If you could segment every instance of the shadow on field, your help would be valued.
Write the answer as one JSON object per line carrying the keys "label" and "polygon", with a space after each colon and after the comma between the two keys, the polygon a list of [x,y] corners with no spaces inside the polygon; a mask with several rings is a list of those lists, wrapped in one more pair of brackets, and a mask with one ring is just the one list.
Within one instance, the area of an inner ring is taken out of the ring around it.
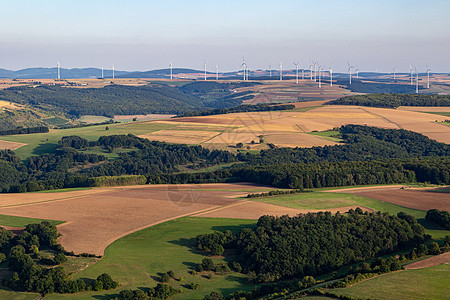
{"label": "shadow on field", "polygon": [[50,153],[54,152],[55,147],[56,149],[57,144],[51,143],[40,143],[38,146],[33,149],[32,154],[39,155],[40,155],[44,153]]}

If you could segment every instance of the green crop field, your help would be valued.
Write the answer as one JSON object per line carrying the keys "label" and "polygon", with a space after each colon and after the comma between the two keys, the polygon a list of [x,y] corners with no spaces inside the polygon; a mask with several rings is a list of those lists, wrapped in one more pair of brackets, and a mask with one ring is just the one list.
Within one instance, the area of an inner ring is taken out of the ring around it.
{"label": "green crop field", "polygon": [[332,290],[338,295],[343,295],[353,297],[360,299],[419,299],[448,299],[450,290],[449,287],[449,279],[450,265],[446,264],[433,267],[415,270],[408,270],[392,273],[390,273],[367,280],[353,286],[347,288]]}
{"label": "green crop field", "polygon": [[32,218],[20,217],[16,216],[4,215],[0,215],[0,225],[5,226],[19,227],[23,227],[29,224],[35,223],[39,223],[43,221],[48,221],[52,224],[57,225],[64,223],[63,221],[49,220]]}
{"label": "green crop field", "polygon": [[[55,294],[47,296],[46,299],[58,299],[62,298],[79,299],[90,299],[108,295],[114,298],[123,289],[150,287],[156,286],[159,272],[174,271],[177,279],[181,276],[184,281],[171,280],[170,284],[176,288],[181,287],[183,292],[174,296],[172,299],[201,299],[212,291],[219,290],[225,294],[237,290],[249,290],[254,286],[246,284],[245,275],[233,272],[226,275],[214,275],[212,279],[203,278],[200,274],[194,275],[189,274],[188,270],[200,262],[205,256],[195,249],[195,237],[199,234],[215,230],[222,231],[229,229],[236,230],[255,224],[256,220],[249,220],[187,217],[167,222],[133,233],[118,240],[108,246],[103,259],[94,265],[77,274],[75,278],[87,278],[94,279],[99,275],[106,272],[116,280],[120,282],[120,287],[114,291],[88,292],[71,295],[65,295]],[[198,283],[201,287],[197,290],[190,290],[182,286],[192,282]],[[216,262],[224,261],[219,258],[212,258]]]}
{"label": "green crop field", "polygon": [[[84,138],[90,141],[95,141],[101,136],[111,135],[126,134],[142,135],[160,130],[172,128],[177,125],[156,123],[152,122],[135,122],[137,123],[114,124],[93,126],[78,128],[52,130],[47,133],[42,133],[21,135],[3,136],[0,138],[3,140],[15,142],[25,143],[28,144],[14,151],[18,155],[23,159],[26,159],[34,155],[40,155],[44,153],[51,153],[54,149],[60,139],[64,136],[76,135]],[[108,126],[109,130],[105,130],[106,126]]]}

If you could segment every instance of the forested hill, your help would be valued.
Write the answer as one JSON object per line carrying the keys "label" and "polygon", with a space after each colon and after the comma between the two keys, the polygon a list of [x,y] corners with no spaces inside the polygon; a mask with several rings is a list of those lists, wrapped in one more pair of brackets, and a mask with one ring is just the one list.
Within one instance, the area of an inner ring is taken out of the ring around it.
{"label": "forested hill", "polygon": [[329,102],[326,104],[337,105],[356,105],[373,107],[394,108],[401,106],[450,106],[450,95],[423,95],[401,94],[390,94],[383,93],[377,94],[356,95],[343,97]]}
{"label": "forested hill", "polygon": [[171,114],[177,114],[192,111],[203,107],[202,101],[198,98],[183,92],[176,88],[165,85],[152,84],[147,86],[137,87],[117,85],[112,85],[101,88],[89,88],[83,89],[52,86],[24,87],[16,87],[7,89],[0,91],[0,100],[10,101],[15,103],[32,105],[45,110],[61,112],[77,117],[81,115],[101,115],[109,117],[116,115],[127,115],[152,113]]}

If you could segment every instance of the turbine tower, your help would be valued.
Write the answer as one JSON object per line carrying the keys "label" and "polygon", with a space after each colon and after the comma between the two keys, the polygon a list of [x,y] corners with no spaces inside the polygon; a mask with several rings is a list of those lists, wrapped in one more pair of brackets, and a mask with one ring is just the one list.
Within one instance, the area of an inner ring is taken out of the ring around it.
{"label": "turbine tower", "polygon": [[430,73],[431,69],[427,66],[429,65],[426,65],[427,71],[427,89],[431,88],[430,87]]}
{"label": "turbine tower", "polygon": [[218,72],[219,68],[217,64],[216,65],[216,81],[218,81],[219,77],[219,70]]}
{"label": "turbine tower", "polygon": [[420,93],[419,92],[419,74],[417,70],[418,69],[415,69],[416,75],[416,94]]}
{"label": "turbine tower", "polygon": [[173,69],[172,68],[173,66],[171,61],[169,65],[170,65],[170,78],[172,81],[173,77]]}
{"label": "turbine tower", "polygon": [[272,77],[272,66],[273,65],[269,64],[269,76]]}
{"label": "turbine tower", "polygon": [[410,65],[409,69],[410,67],[410,85],[413,85],[413,68],[411,64]]}
{"label": "turbine tower", "polygon": [[104,79],[104,69],[102,66],[102,69],[101,78]]}
{"label": "turbine tower", "polygon": [[57,67],[57,79],[60,80],[60,64],[58,60]]}
{"label": "turbine tower", "polygon": [[357,67],[355,71],[356,73],[356,78],[359,79],[359,70]]}
{"label": "turbine tower", "polygon": [[115,68],[113,64],[112,69],[112,78],[115,79]]}
{"label": "turbine tower", "polygon": [[311,63],[310,66],[310,79],[312,82],[313,78],[312,71],[313,73],[312,69],[313,65]]}
{"label": "turbine tower", "polygon": [[282,60],[280,63],[280,81],[282,81],[283,80],[282,75],[283,75],[282,72],[283,71],[282,66]]}
{"label": "turbine tower", "polygon": [[321,87],[321,70],[322,66],[319,65],[319,69],[318,67],[319,71],[318,79],[319,85],[318,85],[320,89]]}
{"label": "turbine tower", "polygon": [[349,84],[353,83],[352,82],[352,68],[356,68],[353,66],[352,67],[348,61],[347,60],[348,67],[348,71],[346,72],[349,72]]}
{"label": "turbine tower", "polygon": [[333,62],[330,67],[330,72],[329,70],[330,74],[330,86],[333,86],[333,73],[332,68]]}
{"label": "turbine tower", "polygon": [[395,77],[396,74],[396,70],[397,69],[393,68],[393,78],[395,82],[396,76]]}
{"label": "turbine tower", "polygon": [[318,63],[316,62],[314,62],[314,81],[317,82],[317,67]]}
{"label": "turbine tower", "polygon": [[294,61],[294,65],[296,66],[296,84],[300,83],[299,82],[298,75],[298,68],[299,62],[295,63]]}
{"label": "turbine tower", "polygon": [[206,63],[206,62],[204,59],[204,81],[208,80],[207,79]]}

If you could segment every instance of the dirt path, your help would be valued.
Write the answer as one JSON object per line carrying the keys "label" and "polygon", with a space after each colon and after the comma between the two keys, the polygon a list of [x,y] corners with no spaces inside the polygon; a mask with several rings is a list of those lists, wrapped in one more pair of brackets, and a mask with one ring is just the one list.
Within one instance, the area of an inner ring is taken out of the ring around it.
{"label": "dirt path", "polygon": [[428,258],[425,259],[405,266],[405,269],[410,270],[425,268],[435,266],[437,265],[450,263],[450,252],[448,252]]}

